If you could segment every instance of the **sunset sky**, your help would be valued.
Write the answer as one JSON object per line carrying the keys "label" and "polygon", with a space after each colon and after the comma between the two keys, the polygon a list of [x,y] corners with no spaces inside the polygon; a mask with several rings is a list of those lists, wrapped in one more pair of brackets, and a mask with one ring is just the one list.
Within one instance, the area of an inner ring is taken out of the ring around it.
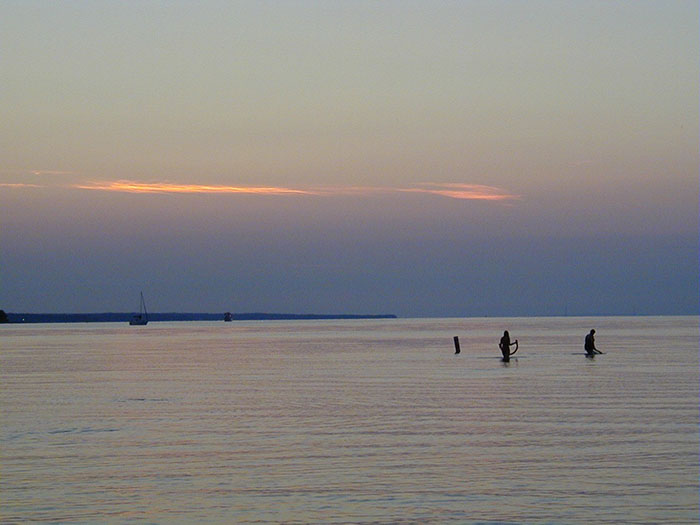
{"label": "sunset sky", "polygon": [[699,10],[697,1],[293,1],[121,1],[117,2],[4,0],[0,8],[0,308],[10,312],[94,312],[135,310],[142,289],[152,312],[392,313],[403,316],[698,314],[698,188]]}

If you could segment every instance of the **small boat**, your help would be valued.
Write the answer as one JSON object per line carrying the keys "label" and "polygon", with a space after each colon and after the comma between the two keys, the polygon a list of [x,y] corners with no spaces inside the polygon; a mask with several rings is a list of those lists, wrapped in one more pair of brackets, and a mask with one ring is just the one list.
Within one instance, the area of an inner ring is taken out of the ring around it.
{"label": "small boat", "polygon": [[233,318],[232,314],[230,312],[226,312],[224,315],[224,321],[227,322],[231,322]]}
{"label": "small boat", "polygon": [[148,317],[145,302],[142,291],[140,294],[140,299],[139,314],[135,314],[129,322],[130,325],[147,325],[148,321]]}

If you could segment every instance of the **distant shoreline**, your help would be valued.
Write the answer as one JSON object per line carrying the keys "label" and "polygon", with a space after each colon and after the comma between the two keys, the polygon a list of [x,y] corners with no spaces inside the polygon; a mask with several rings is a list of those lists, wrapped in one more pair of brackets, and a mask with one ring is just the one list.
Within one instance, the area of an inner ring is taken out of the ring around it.
{"label": "distant shoreline", "polygon": [[[132,318],[133,313],[112,312],[102,313],[11,313],[7,312],[8,324],[47,323],[78,323],[105,322],[126,323]],[[232,313],[232,321],[269,320],[336,320],[359,319],[394,319],[398,317],[393,314],[296,314],[274,313],[259,313]],[[224,313],[149,313],[148,317],[150,322],[179,321],[224,321]]]}

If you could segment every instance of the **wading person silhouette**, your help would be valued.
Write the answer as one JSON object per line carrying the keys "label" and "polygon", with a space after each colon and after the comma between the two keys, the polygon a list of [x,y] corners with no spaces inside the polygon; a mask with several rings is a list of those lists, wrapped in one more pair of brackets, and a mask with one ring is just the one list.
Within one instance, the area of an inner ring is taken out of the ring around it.
{"label": "wading person silhouette", "polygon": [[591,329],[589,333],[585,337],[584,348],[588,357],[592,357],[597,354],[601,354],[604,352],[599,351],[595,346],[595,340],[594,338],[595,330]]}
{"label": "wading person silhouette", "polygon": [[[518,343],[517,339],[511,343],[510,340],[509,332],[506,330],[499,343],[499,347],[502,353],[504,362],[509,362],[511,356],[517,352],[518,348]],[[511,354],[510,349],[511,345],[515,345],[515,349]]]}

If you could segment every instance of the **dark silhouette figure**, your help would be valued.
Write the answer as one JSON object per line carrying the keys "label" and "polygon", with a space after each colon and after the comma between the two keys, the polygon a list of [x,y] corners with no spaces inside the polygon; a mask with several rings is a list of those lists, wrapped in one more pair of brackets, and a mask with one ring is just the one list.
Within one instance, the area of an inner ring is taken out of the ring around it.
{"label": "dark silhouette figure", "polygon": [[[504,362],[509,362],[511,356],[517,352],[518,348],[518,343],[517,339],[511,343],[510,340],[509,332],[506,330],[499,343],[499,347],[502,353]],[[515,349],[511,354],[510,349],[511,345],[515,345]]]}
{"label": "dark silhouette figure", "polygon": [[8,323],[9,321],[9,319],[5,311],[4,310],[0,310],[0,323]]}
{"label": "dark silhouette figure", "polygon": [[586,352],[587,357],[592,357],[598,354],[604,353],[600,351],[595,347],[595,342],[594,338],[595,330],[591,329],[589,333],[586,335],[585,339],[584,348]]}

